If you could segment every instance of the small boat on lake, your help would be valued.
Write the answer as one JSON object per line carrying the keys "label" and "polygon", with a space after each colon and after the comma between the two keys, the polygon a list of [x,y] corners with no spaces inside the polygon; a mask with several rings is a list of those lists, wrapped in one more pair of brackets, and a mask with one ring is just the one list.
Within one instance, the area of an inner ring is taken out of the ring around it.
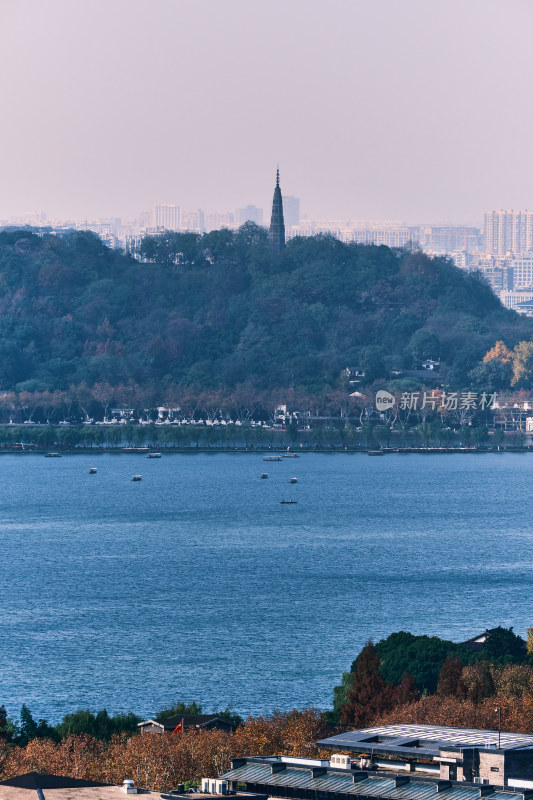
{"label": "small boat on lake", "polygon": [[149,453],[147,456],[147,458],[152,459],[157,459],[161,458],[161,453],[157,453],[153,452],[155,453]]}
{"label": "small boat on lake", "polygon": [[289,484],[295,484],[299,481],[298,480],[296,477],[292,477],[289,482],[291,483]]}
{"label": "small boat on lake", "polygon": [[260,479],[267,479],[268,477],[268,473],[262,473],[260,477],[262,478]]}
{"label": "small boat on lake", "polygon": [[131,480],[135,482],[143,480],[142,479],[142,475],[136,474],[138,475],[134,475]]}
{"label": "small boat on lake", "polygon": [[274,462],[280,462],[282,461],[282,457],[280,456],[269,456],[263,458],[263,461]]}
{"label": "small boat on lake", "polygon": [[382,456],[384,455],[384,451],[382,450],[368,450],[367,453],[370,456]]}
{"label": "small boat on lake", "polygon": [[286,458],[298,458],[300,457],[299,454],[295,453],[286,453],[281,457]]}
{"label": "small boat on lake", "polygon": [[97,468],[91,467],[89,470],[89,474],[96,474],[97,472]]}
{"label": "small boat on lake", "polygon": [[45,456],[47,458],[60,458],[61,456],[61,454],[56,452],[48,452],[50,453],[46,453]]}
{"label": "small boat on lake", "polygon": [[297,504],[298,501],[292,500],[281,500],[280,503],[283,504]]}

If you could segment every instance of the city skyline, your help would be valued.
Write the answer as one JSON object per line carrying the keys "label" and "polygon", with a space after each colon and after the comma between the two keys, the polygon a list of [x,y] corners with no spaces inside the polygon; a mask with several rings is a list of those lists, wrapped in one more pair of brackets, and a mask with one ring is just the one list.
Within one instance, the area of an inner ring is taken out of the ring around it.
{"label": "city skyline", "polygon": [[472,0],[467,5],[456,0],[381,2],[335,0],[327,5],[319,0],[249,4],[241,0],[182,2],[159,0],[156,8],[138,0],[72,4],[66,0],[7,0],[0,10],[0,21],[10,34],[1,53],[4,125],[0,133],[3,190],[0,199],[0,219],[42,209],[54,218],[133,217],[141,208],[174,202],[194,208],[240,208],[249,203],[268,210],[272,170],[279,162],[286,194],[303,198],[303,212],[312,218],[401,219],[412,225],[429,222],[479,224],[483,208],[532,208],[533,162],[530,151],[531,114],[525,102],[533,60],[529,44],[533,7],[522,0]]}

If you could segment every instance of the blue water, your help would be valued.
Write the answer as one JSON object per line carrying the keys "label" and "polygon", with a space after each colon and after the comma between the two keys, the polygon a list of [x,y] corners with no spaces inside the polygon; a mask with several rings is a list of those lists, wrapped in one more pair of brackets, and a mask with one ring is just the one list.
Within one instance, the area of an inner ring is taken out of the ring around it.
{"label": "blue water", "polygon": [[[196,699],[208,712],[229,706],[243,714],[305,706],[330,707],[333,687],[369,636],[377,640],[397,630],[434,634],[460,641],[494,625],[513,625],[520,635],[533,623],[533,458],[526,454],[367,457],[363,454],[308,454],[298,459],[266,464],[258,454],[169,455],[154,461],[140,455],[67,456],[60,459],[17,455],[0,457],[0,698],[15,717],[24,701],[36,716],[56,722],[66,713],[82,706],[150,715],[167,704]],[[293,497],[298,505],[280,505],[280,499]],[[143,482],[131,482],[133,473],[143,473]],[[289,486],[290,476],[298,476],[298,485]]]}

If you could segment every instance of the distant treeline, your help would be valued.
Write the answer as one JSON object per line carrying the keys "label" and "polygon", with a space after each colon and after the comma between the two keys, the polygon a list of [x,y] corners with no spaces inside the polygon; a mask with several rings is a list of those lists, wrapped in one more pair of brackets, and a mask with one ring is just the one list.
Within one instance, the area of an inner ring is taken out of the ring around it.
{"label": "distant treeline", "polygon": [[249,395],[291,391],[303,400],[347,388],[343,372],[346,367],[362,370],[366,384],[390,381],[391,370],[417,369],[423,359],[439,360],[449,387],[494,390],[531,385],[531,351],[520,352],[516,357],[525,368],[515,374],[504,361],[484,366],[483,358],[499,339],[512,354],[520,342],[533,342],[533,321],[504,309],[482,278],[458,269],[444,258],[431,258],[419,252],[343,243],[329,236],[291,239],[280,258],[270,254],[266,231],[249,222],[236,232],[225,230],[205,234],[175,233],[144,239],[137,258],[107,248],[96,236],[84,231],[60,237],[17,231],[0,232],[0,390],[32,393],[106,384],[123,388],[121,403],[137,387],[166,403],[172,394],[231,391],[244,388]]}
{"label": "distant treeline", "polygon": [[[23,703],[18,721],[8,716],[5,705],[0,705],[0,743],[23,746],[35,739],[50,739],[57,742],[72,736],[87,735],[100,740],[110,740],[113,736],[125,733],[129,734],[138,733],[138,723],[143,720],[132,712],[109,715],[106,709],[93,713],[88,709],[82,709],[65,715],[58,725],[49,725],[45,719],[35,720],[29,708]],[[171,707],[167,707],[154,714],[154,719],[161,720],[177,715],[202,715],[202,706],[194,701],[187,704],[181,701]],[[216,713],[220,716],[228,718],[237,726],[243,723],[242,718],[228,709]]]}

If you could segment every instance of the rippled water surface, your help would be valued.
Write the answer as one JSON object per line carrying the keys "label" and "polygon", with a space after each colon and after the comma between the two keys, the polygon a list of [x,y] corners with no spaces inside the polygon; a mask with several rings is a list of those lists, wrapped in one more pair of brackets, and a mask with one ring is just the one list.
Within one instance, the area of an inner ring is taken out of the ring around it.
{"label": "rippled water surface", "polygon": [[[311,705],[329,707],[333,687],[367,638],[379,639],[396,630],[435,634],[461,641],[494,624],[513,625],[520,635],[533,623],[533,498],[531,490],[533,458],[528,454],[369,456],[312,453],[270,464],[257,454],[169,455],[154,461],[140,455],[67,456],[60,459],[18,455],[0,457],[0,699],[14,716],[25,701],[35,715],[54,721],[78,707],[133,710],[144,716],[181,699],[201,701],[206,712],[231,706],[242,714]],[[280,505],[282,499],[296,498],[298,505]],[[131,482],[133,473],[143,473],[143,482]],[[299,484],[288,485],[293,474]]]}

